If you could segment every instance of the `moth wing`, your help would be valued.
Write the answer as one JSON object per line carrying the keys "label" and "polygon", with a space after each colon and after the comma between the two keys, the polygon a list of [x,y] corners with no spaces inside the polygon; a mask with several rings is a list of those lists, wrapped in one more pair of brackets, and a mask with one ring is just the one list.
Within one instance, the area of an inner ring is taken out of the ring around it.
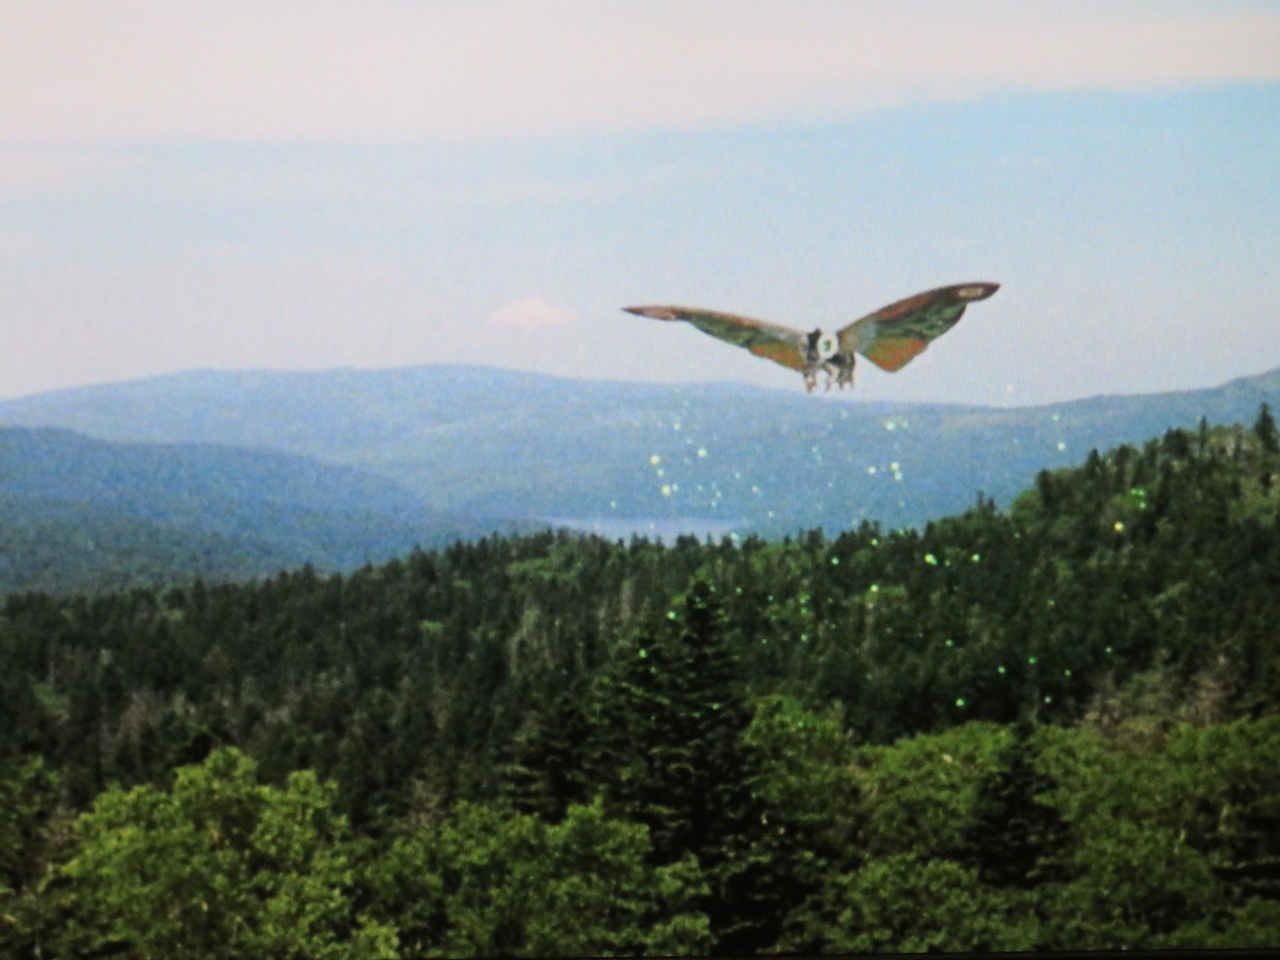
{"label": "moth wing", "polygon": [[975,282],[944,287],[924,292],[886,306],[848,325],[839,332],[841,352],[859,352],[882,369],[891,372],[899,370],[927,348],[928,344],[945,333],[959,321],[969,303],[988,298],[999,289],[998,283]]}
{"label": "moth wing", "polygon": [[806,364],[807,337],[803,332],[782,325],[731,314],[701,309],[670,306],[645,306],[624,308],[627,312],[655,319],[688,322],[703,332],[794,370],[803,370]]}

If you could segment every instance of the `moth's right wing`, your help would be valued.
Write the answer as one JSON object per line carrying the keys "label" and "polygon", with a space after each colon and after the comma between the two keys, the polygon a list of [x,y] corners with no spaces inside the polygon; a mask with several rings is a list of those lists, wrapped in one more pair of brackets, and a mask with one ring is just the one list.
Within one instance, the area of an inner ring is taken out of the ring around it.
{"label": "moth's right wing", "polygon": [[859,352],[885,371],[897,371],[926,349],[929,343],[946,332],[959,321],[969,303],[988,298],[999,289],[999,284],[987,282],[972,282],[930,290],[886,306],[840,330],[838,335],[841,349],[846,353]]}
{"label": "moth's right wing", "polygon": [[670,306],[642,306],[625,308],[626,312],[654,319],[688,322],[705,333],[734,345],[746,348],[752,353],[795,370],[802,370],[806,367],[807,335],[800,331],[781,325],[730,314],[701,309]]}

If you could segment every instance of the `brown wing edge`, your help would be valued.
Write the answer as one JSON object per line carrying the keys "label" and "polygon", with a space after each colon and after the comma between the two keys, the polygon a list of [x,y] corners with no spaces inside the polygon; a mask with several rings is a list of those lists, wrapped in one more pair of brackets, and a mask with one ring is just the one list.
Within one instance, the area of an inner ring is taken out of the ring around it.
{"label": "brown wing edge", "polygon": [[726,323],[739,328],[755,330],[782,340],[801,342],[805,336],[805,332],[780,324],[741,315],[703,308],[677,306],[673,305],[623,307],[624,312],[649,318],[672,321],[679,320],[690,322],[701,320]]}
{"label": "brown wing edge", "polygon": [[[919,293],[887,305],[848,324],[839,331],[842,347],[857,350],[859,337],[858,332],[871,325],[892,323],[943,298],[952,298],[967,305],[990,297],[1000,288],[1000,284],[987,281],[976,281],[937,288]],[[849,344],[849,336],[852,332],[854,343]]]}
{"label": "brown wing edge", "polygon": [[668,320],[678,320],[683,309],[664,306],[637,306],[622,308],[625,312],[653,319]]}
{"label": "brown wing edge", "polygon": [[882,307],[868,316],[880,322],[890,322],[913,311],[917,310],[940,298],[950,297],[968,304],[989,298],[1000,288],[1000,284],[987,281],[976,281],[967,283],[955,284],[926,291]]}

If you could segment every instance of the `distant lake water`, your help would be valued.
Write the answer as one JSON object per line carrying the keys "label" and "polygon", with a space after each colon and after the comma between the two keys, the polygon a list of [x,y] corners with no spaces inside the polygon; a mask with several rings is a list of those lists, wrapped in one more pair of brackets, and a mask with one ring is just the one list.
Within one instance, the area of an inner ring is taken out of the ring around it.
{"label": "distant lake water", "polygon": [[700,517],[678,518],[625,518],[593,519],[560,517],[545,520],[553,527],[594,534],[612,540],[628,540],[634,535],[652,540],[659,539],[668,544],[674,543],[679,536],[692,535],[703,541],[709,536],[716,542],[729,535],[740,532],[744,526],[742,520],[720,521]]}

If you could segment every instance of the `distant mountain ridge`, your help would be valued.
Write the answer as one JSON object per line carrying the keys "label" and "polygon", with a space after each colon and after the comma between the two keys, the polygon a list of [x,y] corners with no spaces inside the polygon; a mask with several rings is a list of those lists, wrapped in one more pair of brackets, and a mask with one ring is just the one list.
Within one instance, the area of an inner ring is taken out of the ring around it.
{"label": "distant mountain ridge", "polygon": [[383,477],[286,453],[209,444],[112,443],[58,428],[0,427],[0,592],[15,590],[117,589],[134,585],[205,577],[212,580],[245,579],[311,563],[323,569],[342,570],[404,554],[415,546],[434,547],[506,526],[498,521],[483,529],[470,521],[457,522],[425,507],[421,499]]}
{"label": "distant mountain ridge", "polygon": [[1202,416],[1212,423],[1252,422],[1262,401],[1280,409],[1280,369],[1210,389],[1152,395],[1099,397],[1027,408],[849,402],[728,383],[668,385],[583,381],[480,367],[435,366],[372,371],[272,372],[199,371],[55,392],[0,403],[0,424],[62,427],[112,441],[219,444],[279,451],[381,476],[450,517],[507,517],[531,523],[552,522],[624,536],[627,530],[753,531],[773,537],[819,526],[833,532],[870,518],[892,527],[916,525],[966,508],[980,490],[1004,506],[1043,469],[1077,465],[1091,449],[1141,442],[1172,427],[1194,427]]}

